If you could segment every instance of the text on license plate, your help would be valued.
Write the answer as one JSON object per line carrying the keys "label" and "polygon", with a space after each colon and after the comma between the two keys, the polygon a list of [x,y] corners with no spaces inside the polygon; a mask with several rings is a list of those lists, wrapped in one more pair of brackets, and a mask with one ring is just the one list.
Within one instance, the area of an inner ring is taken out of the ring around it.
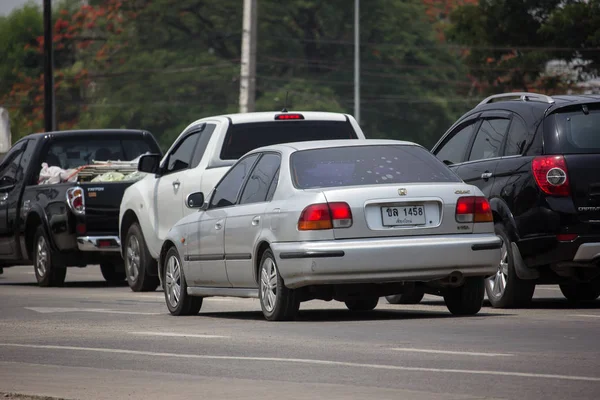
{"label": "text on license plate", "polygon": [[412,205],[410,206],[388,207],[381,207],[383,225],[387,226],[422,225],[426,224],[425,210],[423,205]]}

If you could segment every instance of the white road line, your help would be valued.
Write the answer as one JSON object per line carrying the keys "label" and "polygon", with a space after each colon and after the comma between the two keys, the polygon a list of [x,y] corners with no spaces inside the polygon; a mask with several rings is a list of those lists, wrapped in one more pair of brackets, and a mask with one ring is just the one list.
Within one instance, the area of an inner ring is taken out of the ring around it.
{"label": "white road line", "polygon": [[139,315],[161,315],[165,313],[136,312],[132,311],[123,311],[104,309],[78,308],[49,307],[23,307],[26,309],[40,313],[57,313],[80,312],[99,313],[116,314]]}
{"label": "white road line", "polygon": [[390,350],[405,352],[413,352],[426,353],[437,354],[458,355],[471,356],[494,357],[508,357],[513,356],[513,354],[503,353],[487,353],[473,352],[451,351],[440,350],[428,349],[406,348],[393,348]]}
{"label": "white road line", "polygon": [[289,358],[263,357],[226,356],[208,355],[203,355],[168,353],[164,353],[119,349],[96,348],[67,346],[22,344],[12,343],[0,343],[0,346],[7,347],[40,349],[55,350],[82,351],[101,353],[134,355],[170,358],[236,361],[278,362],[283,363],[304,364],[351,367],[367,369],[388,370],[456,374],[485,375],[516,377],[548,379],[574,381],[600,382],[600,377],[548,374],[536,373],[483,370],[452,369],[440,368],[412,367],[392,365],[385,365],[309,359]]}
{"label": "white road line", "polygon": [[555,291],[561,291],[560,288],[554,287],[543,287],[538,286],[537,288],[536,286],[536,290],[540,290]]}
{"label": "white road line", "polygon": [[152,336],[175,337],[180,337],[201,338],[229,338],[229,336],[218,335],[198,334],[175,333],[161,332],[127,332],[133,335]]}
{"label": "white road line", "polygon": [[600,315],[586,314],[575,314],[571,316],[573,316],[577,317],[594,318],[600,318]]}

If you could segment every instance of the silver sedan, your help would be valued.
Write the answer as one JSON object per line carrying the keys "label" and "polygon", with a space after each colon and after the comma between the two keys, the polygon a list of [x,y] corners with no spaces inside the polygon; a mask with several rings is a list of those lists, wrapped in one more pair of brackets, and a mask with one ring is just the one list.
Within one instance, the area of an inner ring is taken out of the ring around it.
{"label": "silver sedan", "polygon": [[412,143],[387,140],[342,140],[293,143],[260,148],[247,154],[232,167],[208,196],[198,192],[189,194],[185,206],[200,210],[179,221],[170,231],[161,251],[159,271],[169,311],[175,316],[199,313],[204,296],[258,297],[267,320],[289,320],[296,316],[301,302],[315,299],[343,301],[350,311],[368,311],[375,308],[380,297],[410,292],[416,289],[443,296],[450,313],[461,315],[474,315],[481,309],[484,293],[484,278],[496,273],[502,242],[494,233],[493,218],[489,203],[475,186],[466,184],[421,146]]}

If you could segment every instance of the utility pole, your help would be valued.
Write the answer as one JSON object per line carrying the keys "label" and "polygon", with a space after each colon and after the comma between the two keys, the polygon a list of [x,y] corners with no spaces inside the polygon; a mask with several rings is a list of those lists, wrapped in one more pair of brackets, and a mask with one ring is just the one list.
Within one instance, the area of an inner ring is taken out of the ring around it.
{"label": "utility pole", "polygon": [[359,6],[360,0],[355,0],[354,25],[354,40],[355,44],[354,65],[354,116],[357,122],[360,123],[360,56],[359,13]]}
{"label": "utility pole", "polygon": [[45,130],[46,132],[55,130],[56,123],[55,118],[54,95],[53,64],[52,21],[51,0],[44,0],[43,5],[44,37],[44,118]]}
{"label": "utility pole", "polygon": [[244,0],[243,17],[242,51],[241,58],[240,95],[239,103],[241,113],[251,112],[255,111],[256,72],[256,56],[257,24],[257,0]]}

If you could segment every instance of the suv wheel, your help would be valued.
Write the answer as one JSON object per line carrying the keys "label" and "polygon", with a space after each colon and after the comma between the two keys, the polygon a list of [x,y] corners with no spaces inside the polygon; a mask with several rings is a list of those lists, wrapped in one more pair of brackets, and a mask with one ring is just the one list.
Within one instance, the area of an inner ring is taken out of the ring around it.
{"label": "suv wheel", "polygon": [[41,224],[37,229],[34,237],[33,246],[33,257],[35,277],[40,287],[63,286],[66,275],[66,267],[62,266],[56,264],[47,236]]}
{"label": "suv wheel", "polygon": [[110,263],[104,263],[100,264],[100,268],[103,278],[108,282],[114,284],[121,283],[126,279],[124,268],[123,270],[123,265],[121,265]]}
{"label": "suv wheel", "polygon": [[499,260],[497,273],[485,280],[485,287],[488,298],[493,307],[498,308],[515,308],[527,305],[532,299],[535,288],[535,283],[528,281],[519,279],[514,268],[514,260],[509,238],[504,228],[501,224],[495,224],[495,233],[502,238],[503,242],[501,253],[501,259]]}
{"label": "suv wheel", "polygon": [[484,279],[480,277],[467,277],[461,286],[447,289],[443,296],[447,307],[450,312],[455,315],[474,315],[478,313],[482,307],[484,296]]}
{"label": "suv wheel", "polygon": [[136,222],[130,226],[126,236],[125,249],[125,270],[128,283],[133,292],[155,291],[159,284],[159,277],[150,275],[148,271],[156,267],[156,260],[153,259],[148,250],[140,227]]}
{"label": "suv wheel", "polygon": [[594,281],[595,282],[577,283],[561,284],[560,289],[565,298],[571,302],[575,303],[582,302],[587,302],[596,300],[600,295],[600,282]]}

